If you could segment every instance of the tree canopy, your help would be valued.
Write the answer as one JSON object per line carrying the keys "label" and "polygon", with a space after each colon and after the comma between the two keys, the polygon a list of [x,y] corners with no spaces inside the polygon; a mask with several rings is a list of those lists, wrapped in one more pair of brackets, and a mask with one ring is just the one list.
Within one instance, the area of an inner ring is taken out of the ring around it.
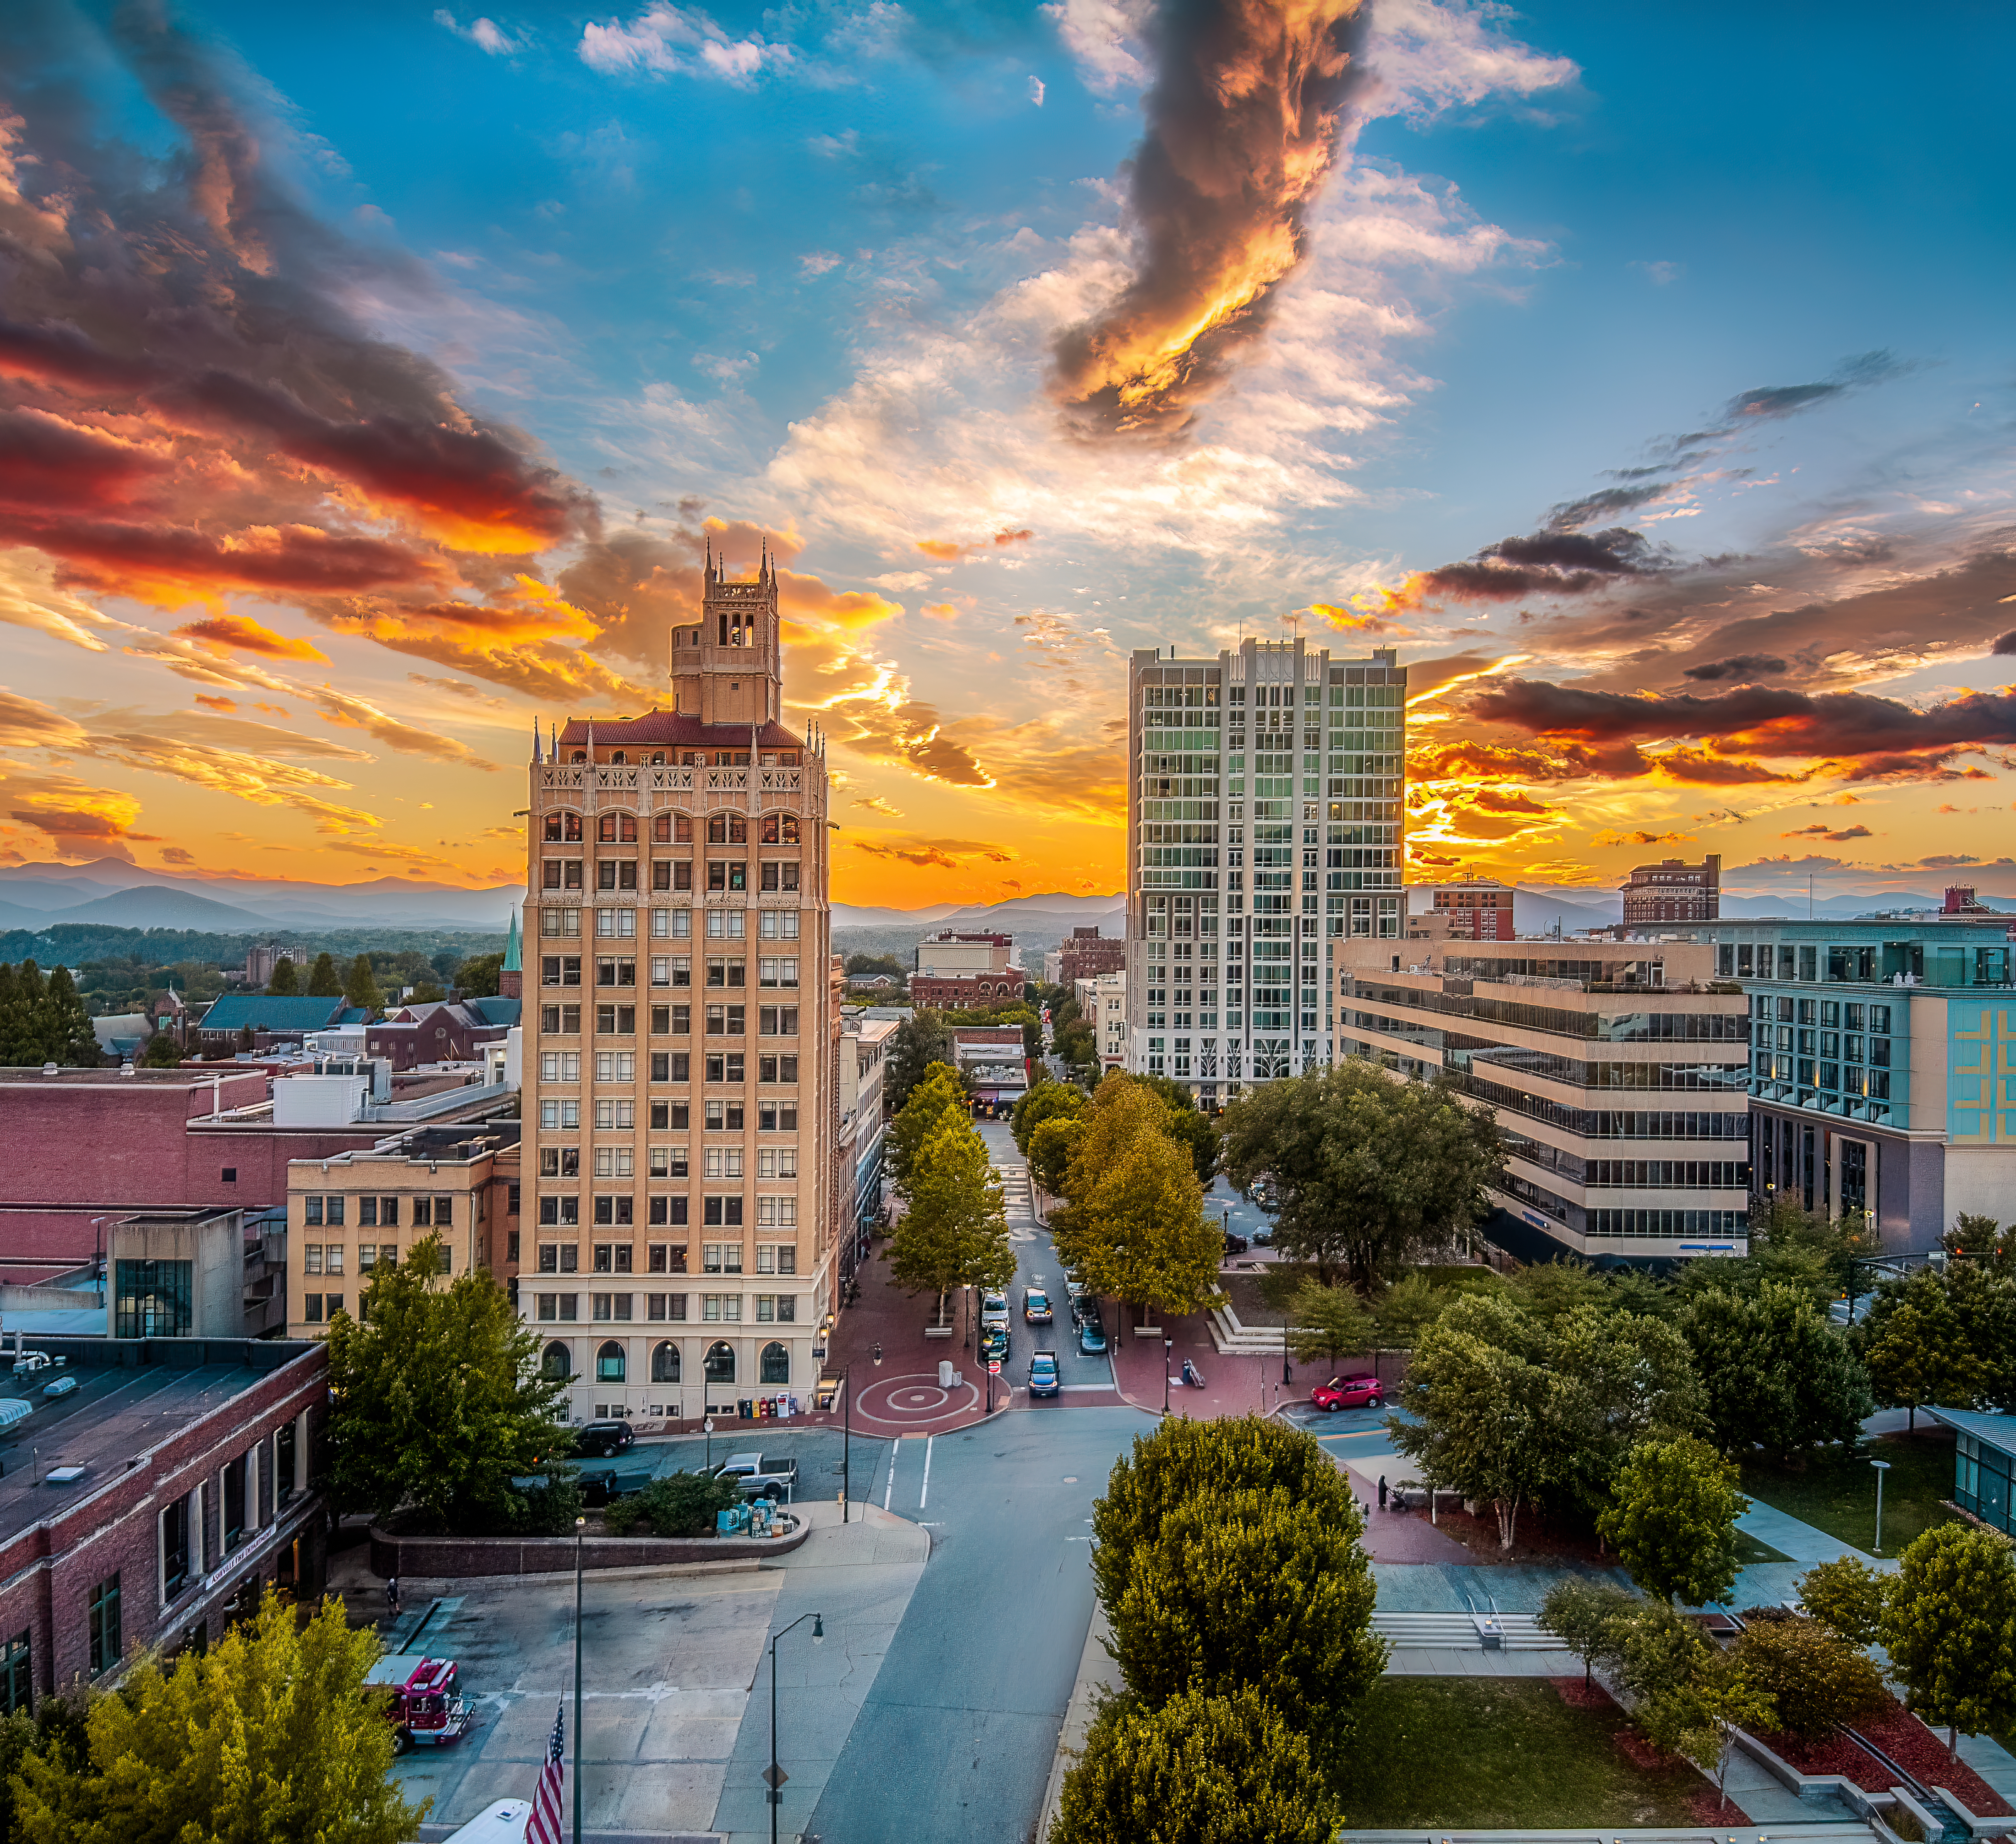
{"label": "tree canopy", "polygon": [[890,1124],[887,1137],[887,1160],[891,1174],[898,1189],[907,1191],[913,1164],[924,1143],[945,1120],[967,1121],[970,1116],[963,1087],[950,1064],[934,1064],[927,1070],[923,1080],[912,1087],[909,1095]]}
{"label": "tree canopy", "polygon": [[[1002,1186],[993,1170],[985,1143],[962,1114],[940,1115],[929,1136],[908,1162],[905,1211],[897,1221],[891,1238],[891,1264],[895,1282],[913,1292],[928,1291],[941,1295],[961,1286],[1002,1287],[1012,1279],[1017,1266],[1006,1226]],[[920,1089],[912,1106],[927,1093]]]}
{"label": "tree canopy", "polygon": [[92,1696],[84,1716],[82,1745],[59,1729],[25,1754],[16,1785],[14,1836],[29,1844],[259,1844],[275,1840],[316,1839],[319,1844],[396,1844],[414,1835],[430,1803],[407,1806],[389,1777],[395,1738],[380,1693],[363,1684],[380,1647],[373,1632],[349,1630],[340,1602],[329,1598],[298,1629],[294,1610],[269,1591],[254,1620],[232,1626],[205,1651],[185,1651],[169,1666],[142,1657],[116,1691]]}
{"label": "tree canopy", "polygon": [[1615,1479],[1612,1504],[1598,1518],[1598,1527],[1636,1583],[1649,1594],[1687,1605],[1704,1605],[1722,1600],[1732,1588],[1740,1567],[1735,1548],[1735,1521],[1750,1505],[1737,1488],[1737,1468],[1696,1436],[1681,1434],[1667,1440],[1647,1439],[1630,1450]]}
{"label": "tree canopy", "polygon": [[1714,1290],[1694,1295],[1677,1316],[1706,1395],[1708,1415],[1718,1445],[1728,1452],[1761,1446],[1778,1453],[1859,1438],[1861,1422],[1875,1407],[1867,1374],[1841,1334],[1830,1323],[1809,1292],[1791,1283],[1772,1280],[1744,1295]]}
{"label": "tree canopy", "polygon": [[384,998],[377,982],[376,973],[368,954],[360,953],[353,960],[344,981],[343,996],[347,1006],[363,1008],[374,1013],[383,1009]]}
{"label": "tree canopy", "polygon": [[461,961],[453,970],[453,984],[459,995],[464,999],[495,996],[500,992],[503,954],[498,953],[473,956]]}
{"label": "tree canopy", "polygon": [[283,955],[275,960],[267,992],[272,996],[296,996],[299,991],[298,970],[291,957]]}
{"label": "tree canopy", "polygon": [[1892,1676],[1905,1687],[1909,1707],[1929,1723],[1974,1734],[2016,1728],[2016,1547],[1996,1532],[1951,1522],[1927,1529],[1906,1549],[1887,1593],[1878,1637],[1890,1657]]}
{"label": "tree canopy", "polygon": [[1490,1111],[1467,1104],[1443,1084],[1397,1081],[1372,1063],[1353,1057],[1322,1073],[1268,1082],[1227,1108],[1223,1121],[1222,1166],[1242,1192],[1264,1177],[1272,1180],[1278,1201],[1273,1243],[1283,1256],[1312,1263],[1326,1284],[1346,1276],[1363,1291],[1427,1248],[1452,1242],[1488,1211],[1484,1190],[1502,1165],[1502,1138]]}
{"label": "tree canopy", "polygon": [[338,972],[333,956],[328,951],[319,953],[311,968],[306,990],[308,996],[341,997],[344,990],[342,977]]}
{"label": "tree canopy", "polygon": [[17,968],[0,962],[0,1064],[31,1067],[52,1061],[66,1067],[96,1068],[103,1062],[87,1010],[77,994],[69,970],[59,964],[45,977],[33,959],[27,959]]}
{"label": "tree canopy", "polygon": [[339,1313],[329,1329],[330,1388],[335,1408],[329,1428],[329,1484],[340,1507],[384,1517],[409,1504],[434,1528],[470,1534],[525,1527],[535,1508],[512,1480],[549,1470],[570,1444],[556,1414],[565,1383],[540,1374],[538,1338],[488,1273],[473,1270],[442,1284],[441,1240],[430,1235],[414,1244],[398,1266],[380,1266],[363,1295],[363,1320]]}
{"label": "tree canopy", "polygon": [[884,1086],[888,1107],[898,1113],[906,1105],[913,1089],[925,1079],[934,1064],[952,1068],[955,1061],[952,1027],[940,1012],[925,1008],[917,1010],[891,1033],[884,1060]]}

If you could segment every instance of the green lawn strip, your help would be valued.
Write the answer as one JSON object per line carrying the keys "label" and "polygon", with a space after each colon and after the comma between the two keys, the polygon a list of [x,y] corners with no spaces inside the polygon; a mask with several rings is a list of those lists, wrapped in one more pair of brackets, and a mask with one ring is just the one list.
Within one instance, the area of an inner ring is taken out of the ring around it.
{"label": "green lawn strip", "polygon": [[1874,1549],[1876,1474],[1870,1461],[1879,1458],[1892,1463],[1884,1484],[1884,1541],[1885,1554],[1895,1555],[1924,1530],[1953,1519],[1940,1501],[1951,1497],[1954,1489],[1954,1437],[1946,1431],[1922,1427],[1914,1434],[1885,1435],[1862,1442],[1854,1450],[1830,1449],[1789,1464],[1755,1455],[1742,1464],[1742,1489],[1752,1498],[1795,1517],[1865,1552]]}
{"label": "green lawn strip", "polygon": [[1756,1564],[1790,1561],[1791,1558],[1741,1529],[1734,1532],[1736,1558],[1740,1565],[1747,1566]]}
{"label": "green lawn strip", "polygon": [[1546,1680],[1382,1677],[1361,1711],[1345,1795],[1346,1823],[1354,1828],[1457,1825],[1514,1828],[1689,1824],[1689,1797],[1707,1784],[1691,1767],[1641,1772],[1622,1755],[1611,1738],[1627,1720],[1619,1710],[1593,1713],[1570,1709]]}

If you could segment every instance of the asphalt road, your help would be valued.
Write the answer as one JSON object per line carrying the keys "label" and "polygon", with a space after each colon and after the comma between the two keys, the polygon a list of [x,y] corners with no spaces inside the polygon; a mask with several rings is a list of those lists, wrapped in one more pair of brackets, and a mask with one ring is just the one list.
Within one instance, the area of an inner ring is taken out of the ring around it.
{"label": "asphalt road", "polygon": [[934,1550],[813,1816],[808,1834],[833,1844],[981,1844],[1031,1839],[1094,1604],[1089,1562],[1091,1511],[1114,1460],[1155,1424],[1139,1410],[1102,1406],[1058,1410],[1042,1403],[969,1431],[933,1439],[927,1503],[920,1511],[922,1441],[903,1442],[893,1508],[928,1525]]}

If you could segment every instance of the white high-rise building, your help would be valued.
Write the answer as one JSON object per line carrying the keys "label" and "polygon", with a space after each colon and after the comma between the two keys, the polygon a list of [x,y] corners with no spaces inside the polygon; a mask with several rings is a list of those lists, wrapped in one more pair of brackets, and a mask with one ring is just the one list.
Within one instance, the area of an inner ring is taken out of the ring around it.
{"label": "white high-rise building", "polygon": [[1347,661],[1298,639],[1291,642],[1244,641],[1237,650],[1190,659],[1137,649],[1129,668],[1129,1068],[1185,1082],[1203,1103],[1221,1102],[1242,1085],[1319,1068],[1334,1057],[1334,1010],[1325,939],[1402,937],[1406,672],[1391,649]]}

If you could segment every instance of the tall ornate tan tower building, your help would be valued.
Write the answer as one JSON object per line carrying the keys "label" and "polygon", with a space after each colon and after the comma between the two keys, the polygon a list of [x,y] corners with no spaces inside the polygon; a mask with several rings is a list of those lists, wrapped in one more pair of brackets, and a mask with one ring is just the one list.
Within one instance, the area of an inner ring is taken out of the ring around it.
{"label": "tall ornate tan tower building", "polygon": [[829,997],[828,783],[821,748],[784,729],[777,574],[766,555],[753,578],[732,578],[709,556],[700,621],[671,632],[673,708],[626,719],[571,721],[531,762],[525,971],[527,1162],[519,1288],[520,1314],[541,1334],[548,1370],[569,1376],[574,1416],[695,1418],[751,1398],[794,1392],[808,1406],[817,1367],[813,1350],[832,1293],[837,1035]]}

